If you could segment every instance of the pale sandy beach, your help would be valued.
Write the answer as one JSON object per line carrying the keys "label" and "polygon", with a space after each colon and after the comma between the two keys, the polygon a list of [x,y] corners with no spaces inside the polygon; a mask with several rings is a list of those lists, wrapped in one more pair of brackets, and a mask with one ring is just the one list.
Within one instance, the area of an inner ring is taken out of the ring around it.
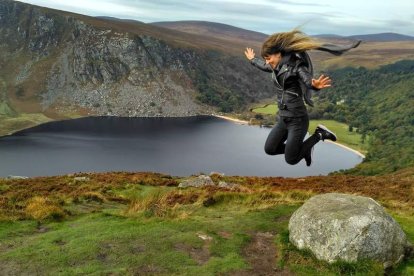
{"label": "pale sandy beach", "polygon": [[[249,124],[249,122],[244,120],[241,120],[239,119],[226,116],[217,114],[212,114],[212,116],[218,117],[224,119],[235,122],[241,124]],[[337,145],[348,150],[353,152],[363,158],[365,158],[365,155],[360,152],[342,144],[335,142],[327,140],[325,141],[331,143],[332,143]]]}
{"label": "pale sandy beach", "polygon": [[248,124],[249,122],[244,120],[240,120],[240,119],[230,117],[217,114],[210,114],[213,116],[228,120],[242,124]]}
{"label": "pale sandy beach", "polygon": [[351,151],[355,153],[360,156],[360,157],[365,158],[365,155],[360,152],[349,147],[339,143],[328,140],[324,141],[327,142],[335,144],[341,147]]}

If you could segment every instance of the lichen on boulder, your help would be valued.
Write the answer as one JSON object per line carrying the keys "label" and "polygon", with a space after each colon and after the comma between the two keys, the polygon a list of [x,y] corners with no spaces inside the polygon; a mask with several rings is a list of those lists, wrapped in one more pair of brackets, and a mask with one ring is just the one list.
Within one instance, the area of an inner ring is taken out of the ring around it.
{"label": "lichen on boulder", "polygon": [[178,187],[180,188],[193,187],[216,186],[214,185],[216,185],[210,176],[204,175],[199,175],[198,177],[194,177],[187,179],[180,183]]}
{"label": "lichen on boulder", "polygon": [[315,196],[310,199],[293,214],[289,222],[289,241],[298,248],[310,250],[318,259],[327,261],[332,263],[339,260],[351,262],[370,259],[383,263],[385,268],[400,262],[412,248],[400,226],[391,216],[387,214],[382,206],[371,198],[346,194],[330,193]]}

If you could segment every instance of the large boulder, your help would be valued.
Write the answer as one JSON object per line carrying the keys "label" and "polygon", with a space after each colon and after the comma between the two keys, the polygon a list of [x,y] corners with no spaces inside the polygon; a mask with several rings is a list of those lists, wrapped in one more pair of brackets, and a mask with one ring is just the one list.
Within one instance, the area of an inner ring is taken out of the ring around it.
{"label": "large boulder", "polygon": [[310,199],[293,214],[289,222],[289,241],[300,249],[310,249],[318,259],[333,262],[339,260],[350,262],[367,259],[375,260],[383,263],[385,268],[400,262],[403,258],[412,248],[407,240],[406,236],[396,221],[384,211],[383,207],[371,198],[337,193],[330,193],[315,196]]}

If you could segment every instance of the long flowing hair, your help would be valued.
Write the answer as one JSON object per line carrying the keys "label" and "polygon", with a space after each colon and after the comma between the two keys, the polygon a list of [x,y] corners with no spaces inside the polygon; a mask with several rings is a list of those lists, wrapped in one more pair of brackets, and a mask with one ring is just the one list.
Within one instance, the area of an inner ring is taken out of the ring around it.
{"label": "long flowing hair", "polygon": [[322,43],[310,37],[298,29],[291,30],[293,31],[276,33],[269,36],[264,42],[261,49],[261,56],[264,58],[272,54],[281,53],[283,55],[287,53],[297,52],[301,52],[314,49],[319,49],[322,45]]}

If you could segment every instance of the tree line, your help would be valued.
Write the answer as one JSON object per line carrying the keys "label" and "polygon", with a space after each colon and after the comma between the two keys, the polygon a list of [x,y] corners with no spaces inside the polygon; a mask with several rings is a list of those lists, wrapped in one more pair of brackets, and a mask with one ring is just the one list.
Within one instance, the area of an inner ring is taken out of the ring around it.
{"label": "tree line", "polygon": [[332,119],[346,123],[362,134],[362,139],[370,137],[367,157],[363,163],[345,173],[372,174],[378,174],[390,172],[414,165],[414,115],[413,111],[414,103],[414,60],[403,60],[390,65],[386,65],[374,70],[369,70],[365,68],[344,68],[325,73],[331,76],[333,83],[332,87],[317,94],[315,108],[310,108],[310,117],[315,118]]}

